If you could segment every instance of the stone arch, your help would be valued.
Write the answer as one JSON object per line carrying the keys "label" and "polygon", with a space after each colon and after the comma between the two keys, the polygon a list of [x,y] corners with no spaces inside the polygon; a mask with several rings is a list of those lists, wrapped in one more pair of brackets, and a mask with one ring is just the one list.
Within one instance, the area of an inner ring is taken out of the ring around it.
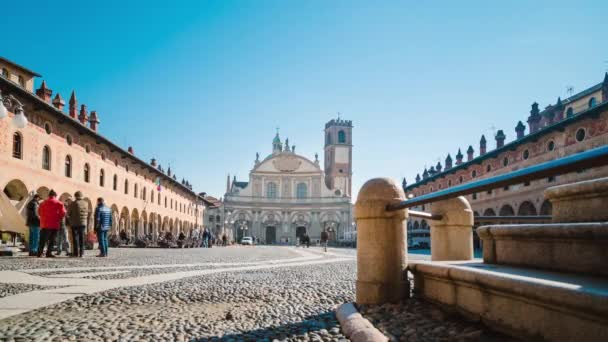
{"label": "stone arch", "polygon": [[420,227],[419,221],[414,221],[413,225],[413,229],[416,230],[418,230]]}
{"label": "stone arch", "polygon": [[130,232],[129,228],[130,220],[130,213],[127,207],[123,207],[121,210],[119,218],[119,232],[125,231],[125,233],[129,234]]}
{"label": "stone arch", "polygon": [[426,230],[430,229],[428,223],[423,219],[420,224],[420,229],[422,229]]}
{"label": "stone arch", "polygon": [[514,216],[515,214],[513,207],[508,204],[506,204],[502,206],[499,212],[499,216]]}
{"label": "stone arch", "polygon": [[83,200],[87,203],[88,211],[87,224],[86,231],[93,230],[94,220],[94,214],[92,201],[87,197],[86,196]]}
{"label": "stone arch", "polygon": [[529,201],[525,201],[520,204],[517,214],[519,216],[535,216],[537,215],[537,211],[534,205]]}
{"label": "stone arch", "polygon": [[282,220],[282,216],[279,212],[275,211],[266,211],[262,213],[260,221],[264,223],[269,222],[281,222]]}
{"label": "stone arch", "polygon": [[112,226],[111,235],[115,236],[118,235],[119,231],[119,210],[116,204],[113,204],[109,207],[111,208],[112,216]]}
{"label": "stone arch", "polygon": [[143,209],[141,214],[140,219],[142,229],[141,230],[141,235],[144,236],[145,236],[150,233],[149,227],[148,224],[148,213]]}
{"label": "stone arch", "polygon": [[540,215],[552,215],[552,203],[548,200],[544,200],[542,204],[541,205],[540,211]]}
{"label": "stone arch", "polygon": [[496,216],[496,215],[495,211],[491,208],[487,208],[483,213],[483,216]]}
{"label": "stone arch", "polygon": [[65,203],[67,201],[71,201],[72,199],[72,195],[68,193],[62,193],[58,198],[59,201],[63,203]]}
{"label": "stone arch", "polygon": [[28,197],[29,194],[26,186],[20,179],[14,179],[8,182],[4,188],[4,192],[9,199],[16,201],[20,201]]}
{"label": "stone arch", "polygon": [[137,208],[134,208],[131,213],[130,220],[130,224],[127,226],[129,227],[131,232],[131,236],[136,237],[142,236],[141,235],[140,216]]}

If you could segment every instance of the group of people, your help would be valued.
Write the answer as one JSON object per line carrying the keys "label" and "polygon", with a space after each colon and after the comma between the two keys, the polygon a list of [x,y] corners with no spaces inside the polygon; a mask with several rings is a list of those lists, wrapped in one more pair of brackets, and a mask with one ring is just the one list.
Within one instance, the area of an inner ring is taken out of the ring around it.
{"label": "group of people", "polygon": [[[58,200],[55,190],[50,190],[48,198],[41,203],[41,196],[36,193],[27,206],[27,224],[29,228],[29,255],[41,257],[46,244],[46,257],[53,258],[53,248],[57,241],[57,255],[61,254],[64,248],[67,255],[74,257],[83,257],[84,253],[86,229],[90,213],[88,204],[83,198],[83,194],[79,191],[74,192],[75,201],[66,200],[65,204]],[[94,216],[94,227],[99,245],[100,252],[98,257],[106,257],[108,253],[108,233],[112,225],[112,218],[111,209],[105,205],[103,198],[98,198]],[[68,225],[71,230],[71,242],[67,230]],[[71,244],[71,252],[67,250]]]}

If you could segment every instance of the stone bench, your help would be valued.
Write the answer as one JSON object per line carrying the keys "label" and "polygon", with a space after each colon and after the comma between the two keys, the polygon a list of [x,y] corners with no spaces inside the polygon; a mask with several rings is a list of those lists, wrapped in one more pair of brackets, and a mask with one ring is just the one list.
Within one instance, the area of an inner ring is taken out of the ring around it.
{"label": "stone bench", "polygon": [[517,265],[543,269],[603,276],[608,276],[608,221],[599,223],[568,223],[525,225],[500,225],[484,226],[477,229],[478,234],[483,243],[483,259],[485,263],[494,264]]}
{"label": "stone bench", "polygon": [[413,274],[415,279],[414,292],[432,301],[453,309],[471,318],[483,321],[487,326],[510,335],[532,340],[573,341],[608,341],[608,279],[604,278],[501,265],[490,265],[475,261],[461,262],[421,262],[410,263],[408,268]]}

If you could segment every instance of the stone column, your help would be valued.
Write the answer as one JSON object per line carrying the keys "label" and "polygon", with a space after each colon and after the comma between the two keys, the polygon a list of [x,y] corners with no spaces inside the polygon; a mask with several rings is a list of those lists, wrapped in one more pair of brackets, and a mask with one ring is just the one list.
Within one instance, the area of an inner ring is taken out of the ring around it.
{"label": "stone column", "polygon": [[431,205],[431,211],[433,215],[441,215],[443,220],[437,221],[431,221],[431,257],[432,261],[456,260],[473,260],[473,212],[468,201],[462,196],[452,199],[436,202]]}
{"label": "stone column", "polygon": [[357,243],[357,267],[356,300],[358,304],[378,304],[390,302],[397,302],[408,296],[408,285],[405,270],[407,266],[407,243],[405,220],[407,216],[407,209],[389,212],[385,210],[388,204],[396,203],[405,200],[403,189],[392,180],[387,178],[376,178],[365,183],[360,191],[355,206],[356,220],[358,228]]}

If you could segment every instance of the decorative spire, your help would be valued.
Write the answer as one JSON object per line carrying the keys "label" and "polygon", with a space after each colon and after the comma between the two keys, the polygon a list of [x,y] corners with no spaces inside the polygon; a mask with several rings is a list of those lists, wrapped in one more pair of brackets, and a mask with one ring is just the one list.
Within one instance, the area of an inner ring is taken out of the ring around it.
{"label": "decorative spire", "polygon": [[88,120],[88,113],[87,108],[85,104],[82,104],[81,106],[80,113],[78,117],[79,120],[81,124],[86,125],[86,124]]}
{"label": "decorative spire", "polygon": [[422,178],[424,179],[428,178],[429,174],[427,169],[425,168],[423,172],[423,174]]}
{"label": "decorative spire", "polygon": [[517,135],[517,139],[519,139],[523,138],[525,129],[525,125],[521,122],[523,121],[519,121],[515,129]]}
{"label": "decorative spire", "polygon": [[527,121],[529,125],[530,129],[529,128],[530,133],[534,133],[535,132],[540,128],[539,125],[541,118],[539,109],[538,105],[539,106],[537,102],[534,102],[531,106],[530,115]]}
{"label": "decorative spire", "polygon": [[41,85],[39,89],[36,90],[36,95],[44,101],[48,103],[51,101],[52,94],[52,90],[48,89],[45,80],[43,80]]}
{"label": "decorative spire", "polygon": [[446,171],[452,168],[452,158],[450,154],[448,154],[445,160],[445,169]]}
{"label": "decorative spire", "polygon": [[459,148],[457,153],[456,156],[456,165],[458,165],[462,164],[463,155],[460,148]]}
{"label": "decorative spire", "polygon": [[407,182],[405,176],[402,181],[402,187],[404,191],[405,191],[405,190],[407,186]]}
{"label": "decorative spire", "polygon": [[417,174],[415,179],[417,184],[419,182],[420,182],[421,179],[420,174]]}
{"label": "decorative spire", "polygon": [[91,111],[91,114],[89,119],[89,123],[90,129],[96,132],[98,128],[98,125],[100,122],[98,118],[97,113],[96,111]]}
{"label": "decorative spire", "polygon": [[442,170],[442,166],[440,162],[438,161],[435,167],[435,168],[437,172],[441,172]]}
{"label": "decorative spire", "polygon": [[486,149],[487,144],[486,140],[485,135],[482,134],[480,141],[480,156],[485,155],[487,150]]}
{"label": "decorative spire", "polygon": [[77,105],[78,103],[76,98],[75,91],[72,91],[72,93],[69,100],[69,116],[74,119],[78,118],[77,117]]}
{"label": "decorative spire", "polygon": [[279,129],[277,126],[277,131],[272,143],[273,147],[273,153],[280,152],[282,151],[282,145],[281,140],[279,134]]}

